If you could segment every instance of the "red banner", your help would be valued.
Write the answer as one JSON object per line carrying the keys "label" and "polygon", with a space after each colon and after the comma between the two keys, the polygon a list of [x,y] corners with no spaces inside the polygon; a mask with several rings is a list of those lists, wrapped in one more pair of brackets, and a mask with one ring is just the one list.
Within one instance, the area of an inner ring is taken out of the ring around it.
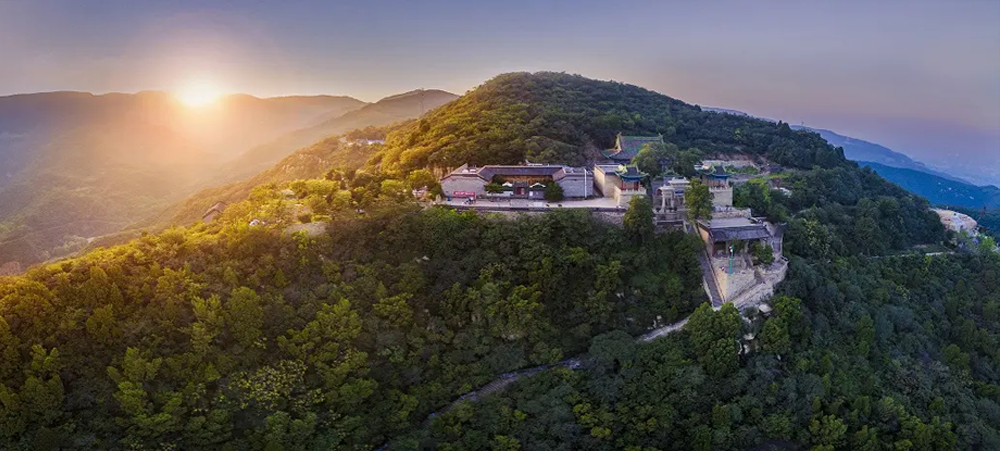
{"label": "red banner", "polygon": [[476,192],[461,191],[454,191],[453,193],[453,197],[476,197]]}

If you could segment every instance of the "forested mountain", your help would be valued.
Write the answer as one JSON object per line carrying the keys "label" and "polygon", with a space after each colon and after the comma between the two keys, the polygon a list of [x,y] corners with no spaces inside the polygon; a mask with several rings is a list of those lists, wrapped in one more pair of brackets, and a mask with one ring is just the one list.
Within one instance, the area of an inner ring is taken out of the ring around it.
{"label": "forested mountain", "polygon": [[[319,178],[261,185],[211,223],[144,235],[132,242],[0,279],[0,449],[318,449],[745,450],[752,449],[877,450],[1000,449],[1000,258],[988,246],[950,255],[907,254],[920,244],[941,244],[948,236],[925,200],[844,159],[843,154],[815,135],[764,121],[712,114],[636,87],[556,73],[502,75],[450,105],[388,133],[388,143],[359,170],[331,167]],[[599,118],[643,124],[659,110],[646,104],[676,106],[635,131],[656,132],[665,120],[664,140],[681,148],[759,156],[793,168],[783,175],[790,197],[760,181],[740,185],[733,198],[738,206],[787,223],[784,254],[790,258],[788,277],[765,313],[726,306],[715,312],[705,302],[697,256],[703,245],[697,237],[678,232],[655,234],[649,202],[637,197],[618,226],[606,223],[583,210],[562,210],[535,216],[507,217],[420,207],[410,191],[435,184],[430,169],[468,158],[480,163],[522,157],[506,129],[530,130],[538,143],[566,131],[562,157],[583,159],[602,134]],[[512,371],[540,364],[548,367],[478,401],[462,396]],[[636,343],[635,336],[686,317],[684,331],[647,343]],[[348,157],[330,142],[315,154]],[[573,368],[554,364],[574,356]]]}
{"label": "forested mountain", "polygon": [[[438,90],[417,90],[388,97],[354,111],[327,119],[312,127],[295,131],[267,144],[251,149],[237,159],[227,164],[212,184],[148,217],[131,224],[124,236],[132,236],[140,229],[162,230],[172,225],[187,225],[199,219],[208,208],[217,202],[233,203],[245,200],[254,187],[262,184],[287,182],[296,179],[320,177],[333,166],[351,170],[362,167],[376,148],[371,145],[351,145],[354,139],[384,139],[388,132],[427,111],[455,99],[454,94]],[[117,242],[120,237],[111,237],[110,242]],[[230,182],[219,186],[220,180]]]}
{"label": "forested mountain", "polygon": [[871,162],[863,161],[859,164],[870,167],[887,179],[914,193],[926,198],[934,205],[955,205],[980,209],[984,207],[991,209],[1000,208],[1000,188],[993,186],[977,186],[962,182],[940,177],[916,170],[893,167]]}
{"label": "forested mountain", "polygon": [[696,148],[708,153],[741,153],[763,157],[780,164],[805,168],[817,165],[828,167],[845,163],[842,154],[813,133],[794,131],[786,124],[769,122],[753,118],[706,112],[697,107],[637,86],[596,80],[560,73],[510,73],[495,77],[459,99],[429,113],[421,119],[388,136],[386,150],[381,155],[382,169],[393,171],[424,167],[453,168],[463,164],[518,163],[526,159],[535,162],[581,164],[597,155],[597,150],[612,147],[617,133],[638,135],[663,134],[665,140],[683,149]]}
{"label": "forested mountain", "polygon": [[[979,209],[983,208],[994,209],[1000,208],[1000,190],[994,186],[977,186],[951,175],[930,169],[924,164],[914,160],[903,154],[874,143],[838,134],[829,130],[793,125],[793,129],[817,133],[830,144],[842,148],[846,158],[878,171],[879,175],[918,195],[927,198],[932,204],[958,206]],[[734,110],[719,108],[705,108],[710,111],[743,117],[755,117],[746,113]],[[760,118],[767,121],[772,119]]]}
{"label": "forested mountain", "polygon": [[[247,227],[246,212],[277,226],[283,219],[260,211],[281,204],[280,192],[267,190],[243,205],[230,206],[219,222],[185,231],[176,229],[78,259],[30,271],[26,277],[0,279],[0,408],[2,447],[137,448],[172,445],[184,449],[367,449],[414,430],[439,406],[502,373],[531,364],[553,363],[584,350],[591,335],[616,328],[638,332],[661,316],[672,321],[692,310],[702,297],[695,258],[698,242],[682,234],[665,235],[643,242],[632,240],[622,229],[597,222],[580,210],[515,221],[440,210],[418,212],[398,200],[398,192],[374,192],[367,219],[357,219],[353,206],[334,207],[326,213],[342,218],[320,237],[281,235],[281,227]],[[370,191],[359,177],[344,188]],[[64,333],[51,328],[60,323],[68,326]]]}
{"label": "forested mountain", "polygon": [[328,137],[371,126],[384,126],[405,120],[417,118],[426,112],[452,101],[459,96],[440,90],[416,90],[405,93],[387,97],[357,110],[340,115],[328,115],[316,125],[291,132],[265,144],[252,148],[226,166],[225,173],[228,181],[237,181],[266,169],[294,151]]}

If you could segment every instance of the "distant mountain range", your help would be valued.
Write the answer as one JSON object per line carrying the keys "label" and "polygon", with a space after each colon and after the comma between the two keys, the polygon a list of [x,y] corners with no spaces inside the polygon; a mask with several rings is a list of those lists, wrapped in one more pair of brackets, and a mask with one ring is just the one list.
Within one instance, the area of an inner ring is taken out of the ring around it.
{"label": "distant mountain range", "polygon": [[[934,205],[954,205],[975,208],[1000,208],[1000,189],[994,186],[977,186],[955,176],[931,169],[923,163],[914,160],[904,154],[897,152],[878,144],[842,135],[829,130],[791,125],[793,129],[815,132],[832,145],[843,148],[845,157],[877,171],[881,176],[914,193],[926,198]],[[706,111],[752,117],[756,117],[743,112],[729,109],[705,107]],[[767,121],[778,122],[768,118],[759,118]]]}
{"label": "distant mountain range", "polygon": [[926,198],[935,205],[962,206],[977,209],[985,207],[989,209],[1000,208],[1000,188],[993,186],[977,186],[947,178],[912,169],[895,167],[873,162],[859,161],[860,165],[870,167],[883,177],[912,192]]}
{"label": "distant mountain range", "polygon": [[[101,95],[79,92],[53,92],[0,97],[0,185],[10,181],[32,161],[47,165],[46,159],[63,157],[67,149],[50,145],[56,138],[75,143],[80,136],[88,139],[86,148],[76,148],[77,153],[100,150],[107,145],[127,144],[132,154],[150,154],[143,149],[150,146],[184,147],[202,153],[203,157],[221,161],[227,160],[254,145],[299,128],[314,124],[318,117],[330,114],[342,114],[363,107],[366,103],[353,98],[328,96],[261,98],[244,95],[225,96],[212,105],[194,109],[180,103],[169,93],[149,91],[132,94],[113,93]],[[133,132],[135,128],[159,131],[150,136]],[[107,136],[98,136],[91,132],[95,129],[106,129]],[[109,139],[102,143],[96,139]]]}
{"label": "distant mountain range", "polygon": [[372,104],[345,96],[303,96],[260,98],[241,94],[227,96],[210,105],[194,108],[182,104],[167,92],[97,95],[80,92],[53,92],[0,97],[0,265],[11,261],[25,265],[72,253],[95,237],[115,232],[176,203],[197,190],[247,178],[268,167],[295,151],[335,134],[375,125],[383,125],[419,117],[421,113],[458,97],[447,92],[418,90],[390,97]]}
{"label": "distant mountain range", "polygon": [[921,162],[916,161],[904,154],[897,152],[878,144],[851,137],[841,135],[829,130],[793,125],[793,129],[805,130],[817,133],[833,145],[844,149],[845,155],[850,160],[876,163],[890,167],[910,169],[958,182],[969,184],[966,180],[938,171],[933,170]]}

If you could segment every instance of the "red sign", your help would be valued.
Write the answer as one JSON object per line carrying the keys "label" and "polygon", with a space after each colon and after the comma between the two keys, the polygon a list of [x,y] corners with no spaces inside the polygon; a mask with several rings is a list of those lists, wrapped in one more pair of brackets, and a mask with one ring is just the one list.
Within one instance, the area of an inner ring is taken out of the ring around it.
{"label": "red sign", "polygon": [[453,193],[453,197],[476,197],[476,192],[461,191],[454,191]]}

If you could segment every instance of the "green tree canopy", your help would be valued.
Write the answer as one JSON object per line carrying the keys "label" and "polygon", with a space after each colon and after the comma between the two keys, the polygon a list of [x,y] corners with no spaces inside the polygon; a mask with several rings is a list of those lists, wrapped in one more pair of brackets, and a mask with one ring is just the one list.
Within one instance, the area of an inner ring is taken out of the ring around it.
{"label": "green tree canopy", "polygon": [[685,204],[688,210],[688,219],[693,222],[702,219],[710,219],[712,211],[712,196],[708,186],[699,179],[692,179],[688,188],[685,190],[684,197]]}
{"label": "green tree canopy", "polygon": [[637,243],[643,243],[647,242],[652,238],[655,228],[652,207],[650,200],[645,196],[638,195],[631,198],[629,202],[629,206],[623,218],[623,222],[626,233]]}

